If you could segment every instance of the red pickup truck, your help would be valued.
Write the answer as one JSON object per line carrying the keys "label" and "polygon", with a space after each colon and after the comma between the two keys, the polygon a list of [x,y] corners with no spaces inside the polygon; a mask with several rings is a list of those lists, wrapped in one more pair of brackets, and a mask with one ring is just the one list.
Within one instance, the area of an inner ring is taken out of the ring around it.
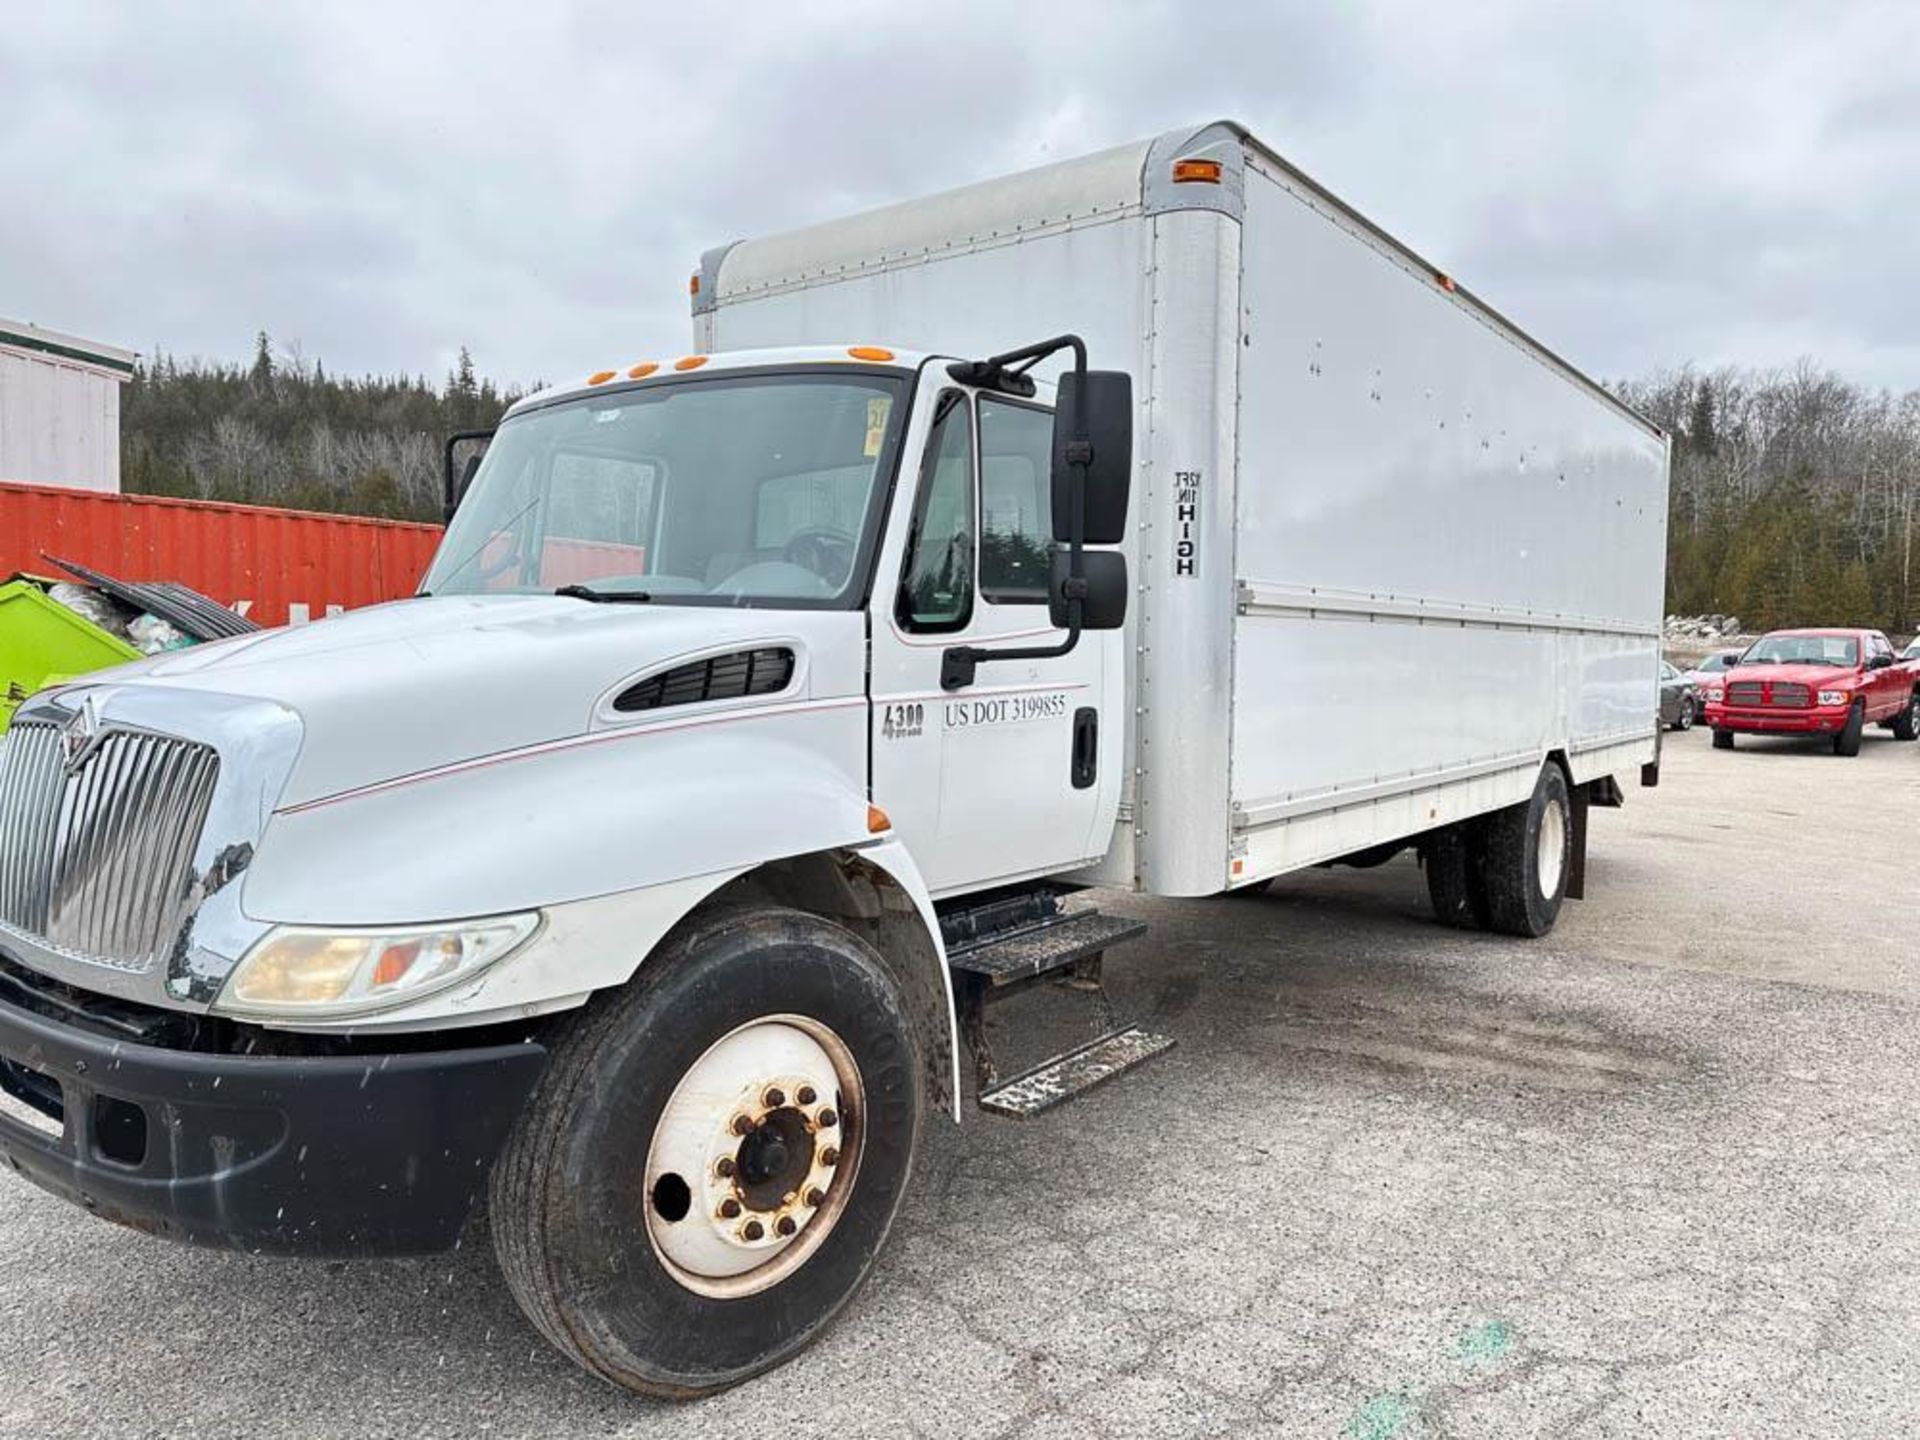
{"label": "red pickup truck", "polygon": [[1733,749],[1735,734],[1830,735],[1836,755],[1857,756],[1865,725],[1876,723],[1890,728],[1897,739],[1912,740],[1920,735],[1920,663],[1899,659],[1883,632],[1861,629],[1794,629],[1771,632],[1753,644],[1705,690],[1705,723],[1712,729],[1714,748]]}

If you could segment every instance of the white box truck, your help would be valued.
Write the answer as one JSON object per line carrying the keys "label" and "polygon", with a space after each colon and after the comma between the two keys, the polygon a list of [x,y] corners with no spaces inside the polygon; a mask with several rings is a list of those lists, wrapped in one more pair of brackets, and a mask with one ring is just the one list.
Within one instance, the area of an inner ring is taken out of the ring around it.
{"label": "white box truck", "polygon": [[1662,433],[1230,123],[1216,124],[804,231],[716,249],[694,277],[695,348],[619,364],[521,401],[468,466],[444,544],[416,600],[147,660],[30,699],[0,747],[0,1154],[14,1171],[107,1217],[185,1241],[286,1253],[412,1253],[453,1245],[482,1195],[505,1277],[536,1326],[593,1373],[648,1394],[701,1394],[760,1372],[806,1345],[859,1288],[892,1224],[926,1114],[1038,1114],[1172,1043],[1125,1025],[1024,1075],[1000,1076],[984,1017],[990,1003],[1039,982],[1073,981],[1097,1004],[1103,952],[1142,928],[1085,906],[1081,886],[1207,897],[1311,865],[1419,852],[1442,921],[1537,936],[1580,888],[1589,808],[1621,802],[1620,774],[1657,778],[1657,672],[1668,445]]}

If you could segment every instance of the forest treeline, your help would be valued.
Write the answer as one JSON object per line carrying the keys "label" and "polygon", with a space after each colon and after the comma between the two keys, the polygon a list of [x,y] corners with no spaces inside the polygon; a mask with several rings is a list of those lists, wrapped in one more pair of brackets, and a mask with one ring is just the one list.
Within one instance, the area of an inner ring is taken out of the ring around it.
{"label": "forest treeline", "polygon": [[[1800,623],[1863,623],[1906,634],[1920,626],[1914,555],[1920,518],[1920,391],[1897,396],[1858,385],[1805,361],[1788,370],[1686,368],[1613,387],[1674,436],[1665,607],[1670,614],[1737,614],[1751,630]],[[140,366],[122,397],[123,486],[128,491],[424,520],[439,518],[442,440],[451,431],[492,426],[518,395],[478,376],[464,348],[455,369],[437,384],[424,377],[337,378],[261,334],[250,366],[181,361],[163,354]]]}
{"label": "forest treeline", "polygon": [[441,519],[444,439],[454,431],[492,427],[520,393],[479,378],[464,347],[454,369],[437,385],[423,376],[335,378],[318,361],[279,350],[261,333],[251,365],[220,364],[158,355],[137,367],[121,398],[122,489],[130,492],[416,520]]}
{"label": "forest treeline", "polygon": [[1673,615],[1732,614],[1750,631],[1797,624],[1864,624],[1905,635],[1920,627],[1920,576],[1914,572],[1920,524],[1920,390],[1897,396],[1851,383],[1833,372],[1805,361],[1788,370],[1684,369],[1616,386],[1619,394],[1673,434],[1666,610]]}

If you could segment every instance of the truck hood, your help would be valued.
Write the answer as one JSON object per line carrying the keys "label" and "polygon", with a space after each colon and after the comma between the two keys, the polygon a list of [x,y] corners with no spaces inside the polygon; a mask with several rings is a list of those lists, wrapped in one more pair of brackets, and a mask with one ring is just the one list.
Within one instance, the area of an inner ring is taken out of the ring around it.
{"label": "truck hood", "polygon": [[451,763],[580,734],[621,721],[602,704],[634,680],[685,657],[778,642],[796,649],[795,689],[785,698],[829,698],[861,693],[863,667],[855,655],[865,632],[855,612],[606,604],[543,595],[421,598],[363,609],[297,628],[275,630],[169,653],[93,677],[84,683],[215,694],[272,702],[296,713],[305,730],[298,759],[279,804],[282,808]]}
{"label": "truck hood", "polygon": [[1821,689],[1856,688],[1861,681],[1861,673],[1858,669],[1811,664],[1779,664],[1764,663],[1732,667],[1712,679],[1714,684],[1729,684],[1756,681],[1805,685],[1815,692]]}

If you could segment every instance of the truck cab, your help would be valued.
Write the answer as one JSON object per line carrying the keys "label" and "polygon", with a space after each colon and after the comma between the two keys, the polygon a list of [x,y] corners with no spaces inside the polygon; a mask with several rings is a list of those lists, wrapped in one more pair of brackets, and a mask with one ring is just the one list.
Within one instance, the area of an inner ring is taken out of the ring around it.
{"label": "truck cab", "polygon": [[[297,1253],[411,1253],[450,1246],[491,1180],[502,1265],[532,1314],[575,1304],[591,1287],[555,1284],[551,1265],[617,1263],[653,1277],[601,1319],[642,1328],[664,1307],[729,1306],[688,1324],[681,1348],[633,1338],[575,1358],[626,1386],[673,1393],[734,1382],[803,1344],[862,1278],[903,1190],[923,1107],[958,1104],[965,987],[948,965],[972,942],[980,992],[1015,978],[983,951],[980,913],[936,909],[942,897],[992,896],[1032,971],[1097,955],[1118,932],[1062,915],[1049,893],[1006,888],[1084,867],[1103,853],[1119,806],[1125,564],[1085,543],[1115,541],[1131,467],[1127,378],[1075,369],[1077,429],[1055,424],[1055,391],[1010,367],[857,345],[641,361],[518,403],[473,469],[419,598],[148,660],[32,699],[0,749],[0,1152],[30,1179],[125,1223],[198,1243]],[[582,1208],[554,1213],[556,1176]],[[1128,1063],[1158,1048],[1126,1032]]]}

